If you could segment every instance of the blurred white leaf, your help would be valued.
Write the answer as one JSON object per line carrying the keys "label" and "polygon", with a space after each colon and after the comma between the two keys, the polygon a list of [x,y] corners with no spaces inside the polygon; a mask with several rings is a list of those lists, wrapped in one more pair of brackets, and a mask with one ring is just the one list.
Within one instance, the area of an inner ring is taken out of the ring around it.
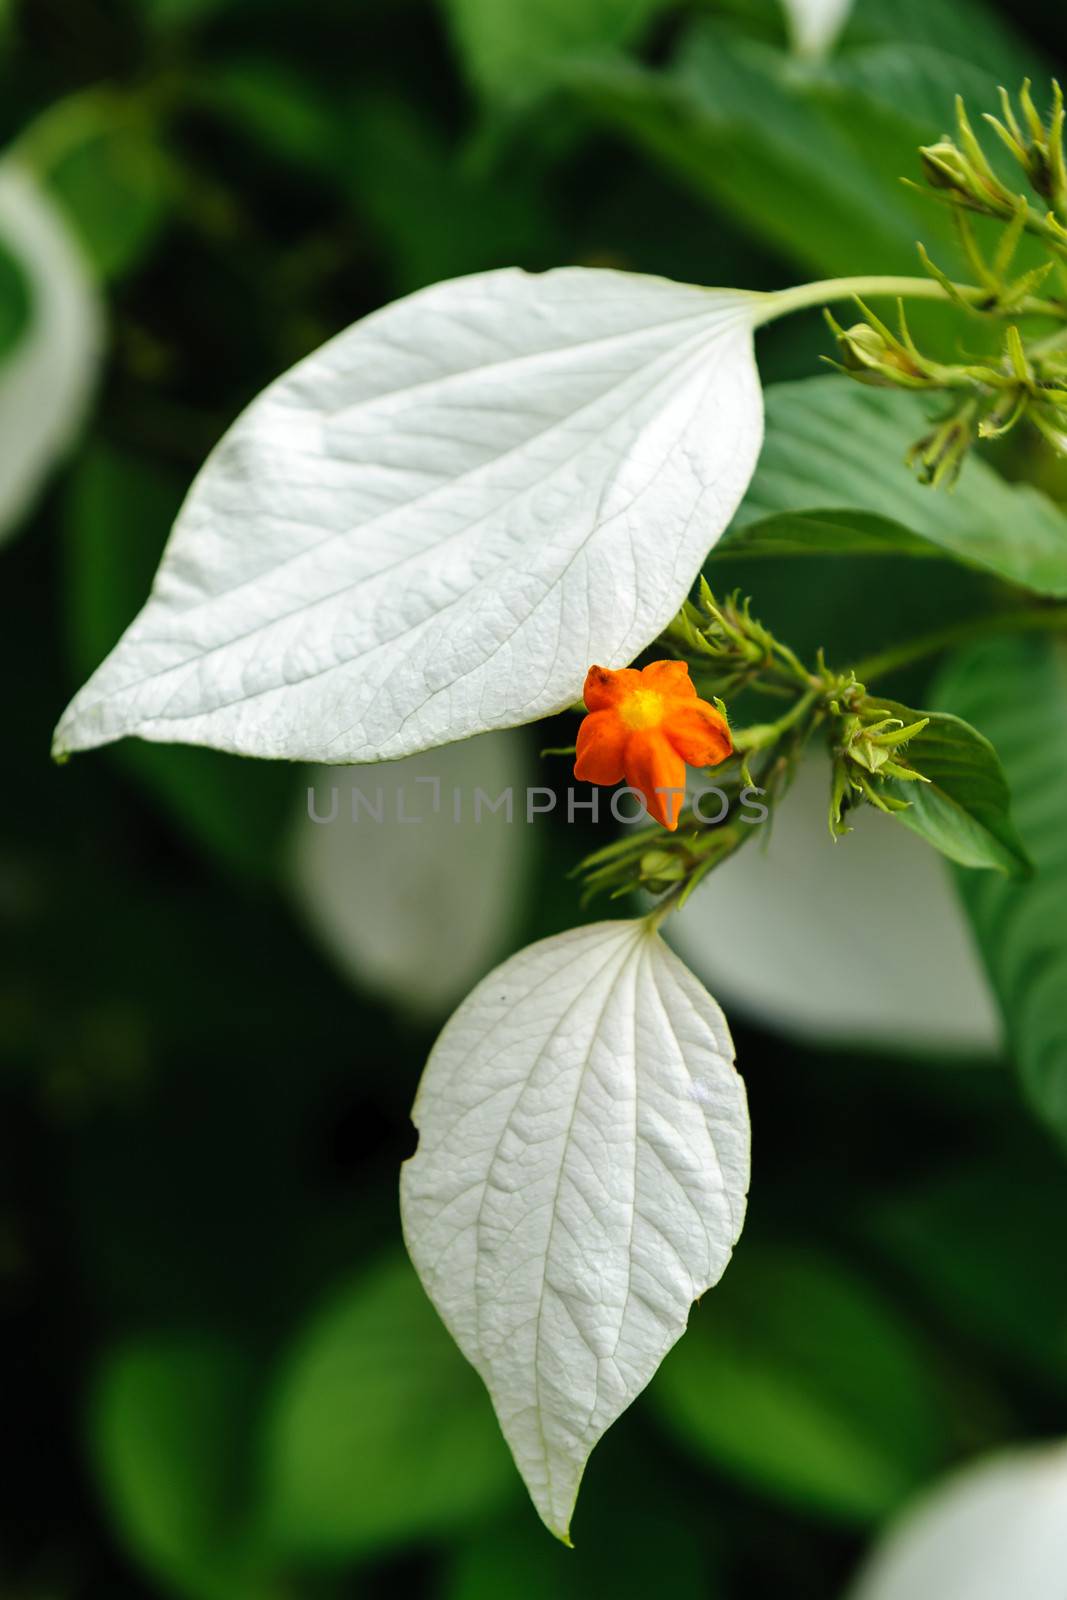
{"label": "blurred white leaf", "polygon": [[402,1168],[401,1199],[405,1238],[423,1283],[460,1347],[487,1384],[515,1460],[545,1524],[564,1541],[586,1459],[602,1434],[644,1387],[685,1327],[691,1302],[720,1278],[742,1226],[749,1173],[749,1129],[744,1085],[733,1067],[733,1046],[719,1006],[644,921],[600,922],[532,945],[489,975],[454,1014],[431,1053],[412,1114],[421,1136],[417,1154]]}
{"label": "blurred white leaf", "polygon": [[904,1516],[880,1543],[849,1594],[849,1600],[1062,1600],[1067,1591],[1067,1446],[1060,1444],[1003,1453],[954,1475]]}
{"label": "blurred white leaf", "polygon": [[181,512],[148,605],[61,720],[56,753],[89,748],[130,734],[274,757],[350,762],[393,758],[554,712],[578,698],[590,662],[622,667],[674,616],[707,550],[726,526],[751,476],[762,435],[762,399],[752,351],[752,327],[763,297],[736,291],[700,289],[608,270],[564,269],[536,276],[510,269],[439,284],[375,313],[305,360],[255,401],[211,455]]}
{"label": "blurred white leaf", "polygon": [[824,756],[804,762],[784,803],[777,807],[768,842],[763,824],[740,852],[720,866],[665,927],[671,943],[727,1006],[763,1025],[815,1042],[858,1043],[993,1054],[1001,1041],[997,1010],[948,872],[935,851],[911,833],[867,807],[855,816],[853,832],[834,844],[828,831],[829,768]]}
{"label": "blurred white leaf", "polygon": [[78,248],[56,208],[31,177],[14,159],[0,160],[0,241],[25,277],[30,302],[27,320],[12,348],[0,360],[0,540],[9,534],[30,508],[51,469],[70,444],[84,418],[97,373],[103,341],[103,311]]}
{"label": "blurred white leaf", "polygon": [[836,40],[852,7],[852,0],[782,0],[794,50],[800,56],[818,58],[828,53]]}
{"label": "blurred white leaf", "polygon": [[[524,735],[509,729],[391,763],[344,769],[325,767],[309,772],[307,788],[314,796],[311,815],[303,803],[292,843],[290,881],[310,925],[339,966],[356,981],[428,1016],[440,1016],[453,1006],[501,955],[525,892],[533,839],[525,814],[525,790],[531,776]],[[499,802],[510,790],[511,808]]]}

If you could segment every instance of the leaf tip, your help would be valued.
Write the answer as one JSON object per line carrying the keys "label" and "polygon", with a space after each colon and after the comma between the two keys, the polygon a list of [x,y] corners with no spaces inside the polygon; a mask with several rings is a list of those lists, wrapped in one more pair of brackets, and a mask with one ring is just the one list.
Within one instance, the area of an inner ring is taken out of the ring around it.
{"label": "leaf tip", "polygon": [[52,739],[50,754],[51,759],[54,764],[61,767],[69,763],[72,752],[68,746],[61,740],[58,728]]}

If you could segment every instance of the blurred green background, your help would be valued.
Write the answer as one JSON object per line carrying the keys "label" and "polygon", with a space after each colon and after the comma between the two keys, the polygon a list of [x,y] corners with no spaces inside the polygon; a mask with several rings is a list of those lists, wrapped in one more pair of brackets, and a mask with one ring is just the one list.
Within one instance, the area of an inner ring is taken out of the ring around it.
{"label": "blurred green background", "polygon": [[[2,1600],[320,1600],[410,1592],[439,1600],[586,1595],[840,1595],[871,1537],[902,1502],[950,1466],[1009,1439],[1061,1434],[1067,1422],[1067,1189],[1061,1153],[1024,1108],[1014,1075],[984,1062],[794,1044],[749,1022],[734,1028],[755,1124],[751,1216],[734,1264],[652,1386],[593,1456],[575,1523],[576,1553],[555,1547],[526,1502],[478,1382],[446,1338],[402,1254],[395,1194],[418,1074],[448,1005],[381,981],[332,948],[294,886],[292,837],[307,785],[303,772],[183,749],[131,745],[52,767],[48,734],[62,706],[137,610],[190,475],[230,420],[273,376],[359,315],[433,279],[500,265],[600,264],[761,289],[831,272],[911,270],[916,235],[947,255],[945,219],[895,180],[948,121],[954,91],[991,107],[997,81],[1044,76],[1064,54],[1064,21],[1039,0],[999,7],[962,0],[858,0],[839,47],[826,61],[797,60],[772,0],[1,0],[0,146],[17,149],[78,239],[108,308],[105,365],[89,418],[66,462],[0,555],[5,736],[0,881],[0,1285],[6,1338]],[[813,575],[767,562],[751,585],[756,604],[799,647],[877,648],[915,608],[910,568],[845,562]],[[537,828],[481,967],[580,916],[567,874],[595,834],[554,818]],[[815,315],[762,334],[758,356],[767,381],[812,374],[826,339]],[[929,578],[919,610],[926,624],[971,601],[965,584]],[[552,727],[517,736],[537,783],[566,782],[538,748],[567,738]],[[0,252],[0,352],[24,313]],[[414,882],[407,926],[434,910]]]}

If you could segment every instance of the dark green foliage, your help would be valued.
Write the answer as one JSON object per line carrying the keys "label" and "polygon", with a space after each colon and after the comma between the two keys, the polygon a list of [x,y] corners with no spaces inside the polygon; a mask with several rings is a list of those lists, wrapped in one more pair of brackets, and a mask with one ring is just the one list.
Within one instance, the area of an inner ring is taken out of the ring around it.
{"label": "dark green foliage", "polygon": [[[894,182],[949,119],[953,91],[983,100],[999,76],[1040,75],[1061,43],[1047,9],[931,0],[859,0],[841,50],[820,67],[789,62],[777,8],[752,2],[312,0],[0,0],[0,136],[25,140],[110,298],[110,359],[91,427],[36,516],[2,552],[5,777],[0,871],[0,1296],[8,1316],[0,1589],[6,1600],[336,1600],[410,1593],[433,1600],[547,1600],[558,1595],[829,1596],[839,1592],[869,1536],[900,1500],[955,1460],[1062,1423],[1067,1395],[1063,1169],[999,1068],[808,1053],[756,1028],[736,1029],[756,1127],[752,1219],[737,1261],[658,1380],[592,1462],[570,1554],[552,1544],[525,1503],[480,1388],[438,1326],[401,1259],[395,1172],[414,1144],[408,1110],[433,1033],[340,982],[312,947],[282,891],[285,834],[303,775],[201,751],[135,745],[51,768],[47,741],[58,711],[141,604],[179,496],[228,421],[280,370],[361,314],[434,278],[506,264],[605,263],[697,281],[777,288],[811,271],[910,271],[915,236],[948,253],[946,221]],[[966,614],[1020,603],[1007,581],[1062,595],[1061,476],[1042,467],[1048,499],[1012,485],[1035,461],[1016,453],[968,463],[955,498],[930,498],[900,463],[922,403],[829,379],[771,389],[769,450],[713,580],[752,593],[758,614],[808,657],[822,644],[835,666]],[[989,735],[1003,759],[1033,879],[972,872],[962,882],[1030,1101],[1067,1138],[1067,668],[1045,641],[1008,641],[953,664],[937,703]],[[546,824],[541,872],[515,946],[577,920],[569,868],[604,835]],[[829,347],[813,316],[760,335],[764,376],[795,380]],[[16,349],[33,293],[0,247],[0,361]],[[928,705],[926,667],[888,683],[909,704]],[[934,340],[964,337],[936,309],[915,320]],[[537,746],[572,742],[565,722],[537,731]]]}
{"label": "dark green foliage", "polygon": [[996,743],[1012,787],[1014,816],[1036,871],[1027,882],[994,886],[979,883],[975,875],[960,876],[960,888],[1004,1013],[1009,1042],[1029,1099],[1060,1137],[1067,1142],[1067,962],[1067,829],[1063,826],[1067,786],[1067,661],[1061,641],[991,640],[950,661],[936,690],[941,703],[970,717]]}

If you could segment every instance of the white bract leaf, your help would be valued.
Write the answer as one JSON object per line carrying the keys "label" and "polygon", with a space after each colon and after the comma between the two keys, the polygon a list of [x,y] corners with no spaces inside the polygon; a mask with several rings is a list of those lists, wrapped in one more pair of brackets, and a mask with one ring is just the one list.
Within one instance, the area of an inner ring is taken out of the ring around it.
{"label": "white bract leaf", "polygon": [[794,50],[798,55],[817,58],[827,54],[835,42],[851,9],[852,0],[782,0]]}
{"label": "white bract leaf", "polygon": [[874,1553],[849,1596],[849,1600],[1062,1600],[1067,1591],[1067,1446],[1060,1444],[1003,1453],[957,1474],[924,1499],[893,1528]]}
{"label": "white bract leaf", "polygon": [[[726,1005],[760,1023],[811,1041],[994,1054],[1002,1037],[997,1009],[949,873],[940,857],[915,835],[867,807],[857,814],[853,832],[834,843],[826,825],[830,773],[824,755],[803,762],[785,802],[776,809],[769,840],[762,838],[766,824],[753,826],[754,836],[739,853],[722,864],[668,923],[669,941]],[[714,796],[702,806],[706,815],[716,815]]]}
{"label": "white bract leaf", "polygon": [[326,766],[309,773],[307,793],[293,838],[290,880],[308,921],[343,970],[359,982],[426,1016],[445,1015],[501,955],[524,894],[533,840],[526,816],[526,786],[531,774],[525,735],[509,729],[387,764],[341,769]]}
{"label": "white bract leaf", "polygon": [[596,923],[534,944],[485,978],[450,1020],[431,1054],[413,1110],[420,1146],[402,1170],[401,1199],[406,1242],[426,1289],[453,1335],[486,1383],[517,1464],[546,1525],[565,1541],[585,1461],[602,1434],[643,1388],[685,1328],[691,1302],[720,1278],[742,1226],[749,1174],[749,1130],[744,1086],[733,1066],[733,1046],[719,1006],[644,921]]}
{"label": "white bract leaf", "polygon": [[10,532],[28,510],[52,467],[70,444],[83,419],[97,373],[103,340],[102,308],[78,248],[56,208],[33,179],[13,158],[0,160],[0,242],[24,277],[29,298],[28,317],[13,347],[0,360],[0,539]]}
{"label": "white bract leaf", "polygon": [[752,327],[763,297],[604,270],[565,269],[534,276],[511,268],[437,285],[372,315],[307,359],[255,400],[208,459],[181,512],[148,605],[61,720],[57,753],[92,747],[132,734],[265,756],[350,763],[396,757],[557,711],[578,698],[590,662],[622,667],[675,615],[707,550],[726,526],[752,474],[762,434],[762,399],[752,351]]}

